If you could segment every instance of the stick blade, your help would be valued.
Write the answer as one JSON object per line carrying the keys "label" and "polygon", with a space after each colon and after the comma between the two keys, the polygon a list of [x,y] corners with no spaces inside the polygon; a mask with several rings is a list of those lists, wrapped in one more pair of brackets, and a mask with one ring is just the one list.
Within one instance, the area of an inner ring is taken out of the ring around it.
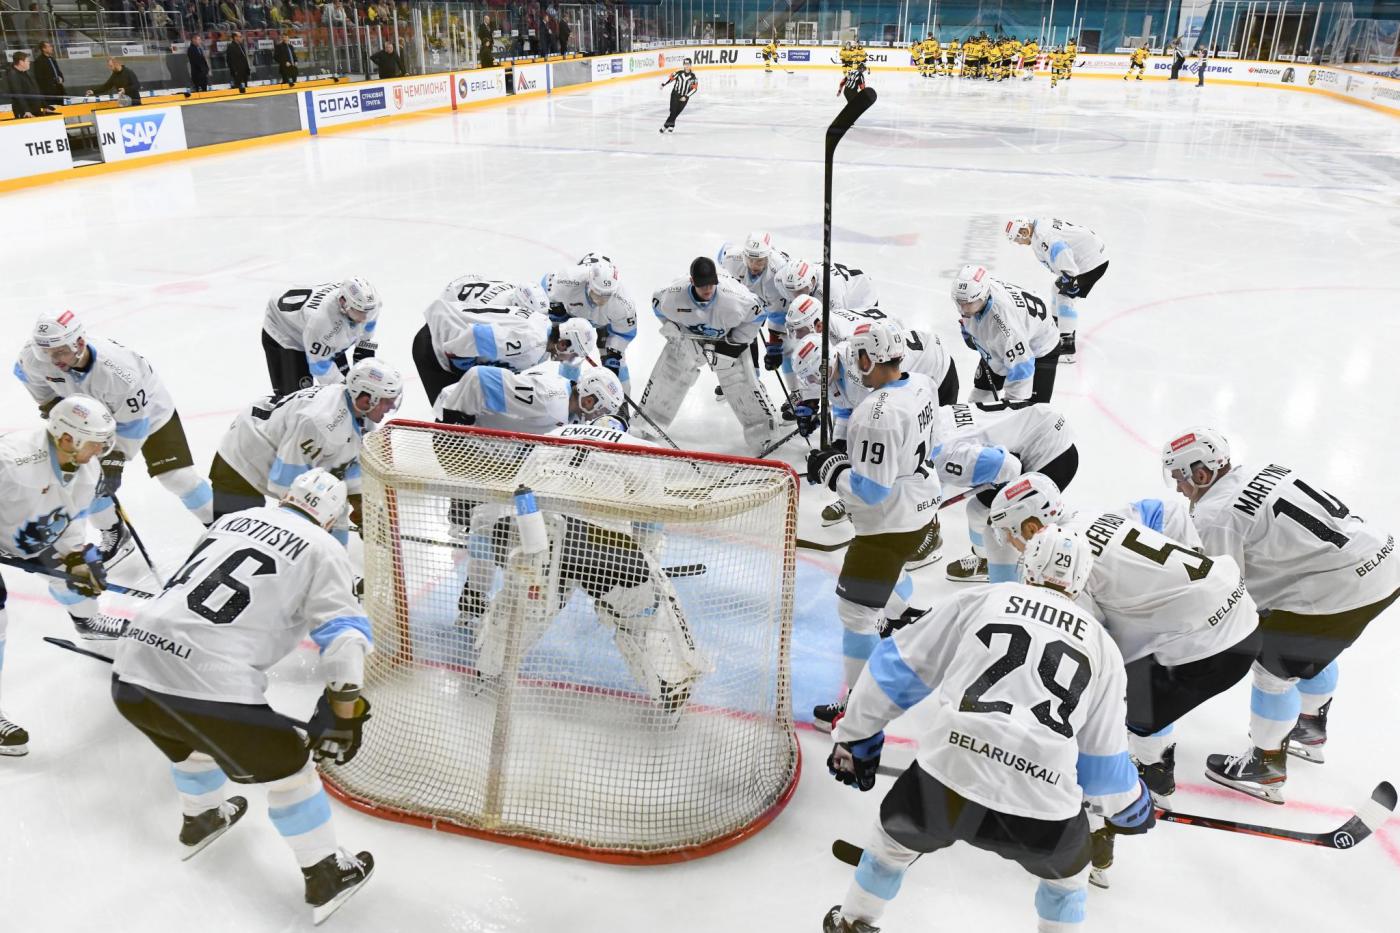
{"label": "stick blade", "polygon": [[854,867],[859,865],[863,851],[860,847],[842,839],[836,839],[832,845],[832,853],[835,858],[848,865]]}
{"label": "stick blade", "polygon": [[877,95],[873,88],[867,87],[844,106],[831,123],[826,132],[826,144],[828,153],[833,152],[837,143],[851,127],[876,101]]}
{"label": "stick blade", "polygon": [[1367,829],[1369,833],[1378,829],[1390,819],[1397,804],[1397,790],[1389,781],[1381,781],[1373,791],[1370,800],[1358,810],[1357,818]]}

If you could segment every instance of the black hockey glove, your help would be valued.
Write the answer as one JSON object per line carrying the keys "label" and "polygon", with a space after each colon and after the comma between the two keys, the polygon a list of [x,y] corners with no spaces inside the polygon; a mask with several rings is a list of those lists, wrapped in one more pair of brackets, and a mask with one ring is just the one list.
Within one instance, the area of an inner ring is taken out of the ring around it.
{"label": "black hockey glove", "polygon": [[570,316],[567,310],[563,304],[558,302],[552,302],[549,307],[548,316],[551,321],[556,324],[561,324],[569,320]]}
{"label": "black hockey glove", "polygon": [[601,360],[601,364],[610,370],[621,379],[621,371],[623,364],[623,356],[622,352],[614,349],[607,349],[602,352]]}
{"label": "black hockey glove", "polygon": [[827,768],[836,780],[865,792],[874,787],[885,736],[882,731],[868,738],[854,742],[837,742],[827,760]]}
{"label": "black hockey glove", "polygon": [[819,426],[819,417],[816,400],[805,400],[799,402],[794,409],[794,419],[797,423],[798,432],[802,437],[807,437],[817,430]]}
{"label": "black hockey glove", "polygon": [[106,589],[107,576],[104,564],[95,545],[89,544],[82,550],[65,555],[61,560],[68,575],[66,583],[68,589],[85,597],[95,598]]}
{"label": "black hockey glove", "polygon": [[845,452],[831,447],[810,451],[807,460],[807,478],[810,483],[824,485],[833,491],[841,473],[850,468],[849,458]]}
{"label": "black hockey glove", "polygon": [[1066,297],[1074,298],[1080,296],[1080,287],[1075,276],[1073,276],[1068,273],[1061,273],[1054,283],[1057,290],[1060,294]]}
{"label": "black hockey glove", "polygon": [[783,358],[783,343],[780,337],[780,339],[765,344],[764,359],[764,369],[770,371],[775,371],[781,369]]}
{"label": "black hockey glove", "polygon": [[124,453],[113,451],[100,460],[101,474],[95,492],[95,498],[109,498],[115,495],[121,484],[125,458]]}
{"label": "black hockey glove", "polygon": [[355,714],[349,718],[341,718],[334,713],[328,691],[323,693],[317,703],[316,710],[307,727],[311,750],[316,761],[331,760],[340,765],[350,762],[355,756],[362,741],[363,724],[369,719],[371,706],[368,700],[362,696],[355,698]]}
{"label": "black hockey glove", "polygon": [[960,328],[963,341],[968,348],[977,352],[977,347],[970,333],[964,328]]}
{"label": "black hockey glove", "polygon": [[848,449],[846,438],[840,438],[832,441],[830,446],[842,453],[847,453]]}
{"label": "black hockey glove", "polygon": [[1117,814],[1106,818],[1105,827],[1117,834],[1134,835],[1146,833],[1156,825],[1155,808],[1151,794],[1146,785],[1140,777],[1139,782],[1140,794],[1136,801]]}
{"label": "black hockey glove", "polygon": [[750,344],[735,344],[725,340],[720,340],[710,344],[715,354],[731,358],[737,358],[749,349]]}

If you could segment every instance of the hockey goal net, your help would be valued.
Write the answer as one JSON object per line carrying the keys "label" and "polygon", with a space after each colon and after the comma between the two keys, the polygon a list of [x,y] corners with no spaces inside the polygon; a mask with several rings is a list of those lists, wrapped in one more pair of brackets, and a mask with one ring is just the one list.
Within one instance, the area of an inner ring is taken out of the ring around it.
{"label": "hockey goal net", "polygon": [[352,763],[323,769],[332,791],[351,805],[388,818],[608,861],[661,863],[710,853],[744,839],[778,814],[796,785],[800,758],[791,713],[789,649],[795,566],[796,478],[787,467],[769,462],[396,420],[366,437],[362,452],[365,603],[377,646],[367,661],[365,693],[374,706],[362,746]]}

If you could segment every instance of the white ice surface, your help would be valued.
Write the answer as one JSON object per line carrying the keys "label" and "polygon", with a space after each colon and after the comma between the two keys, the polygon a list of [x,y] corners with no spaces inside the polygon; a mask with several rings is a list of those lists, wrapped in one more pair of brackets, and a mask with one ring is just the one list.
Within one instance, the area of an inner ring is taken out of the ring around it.
{"label": "white ice surface", "polygon": [[[1086,505],[1163,494],[1155,451],[1178,427],[1206,421],[1225,429],[1244,463],[1275,460],[1305,471],[1370,521],[1400,529],[1400,502],[1386,477],[1400,452],[1394,412],[1400,253],[1400,122],[1317,96],[1239,88],[1076,80],[1053,91],[1044,82],[985,85],[876,74],[881,100],[839,150],[835,258],[874,274],[884,308],[950,342],[967,388],[975,357],[959,343],[947,288],[952,270],[969,259],[1048,294],[1048,274],[1000,234],[1008,216],[1045,211],[1094,227],[1108,243],[1113,267],[1081,310],[1080,364],[1061,369],[1054,404],[1072,419],[1084,460],[1069,497]],[[822,130],[837,108],[834,76],[706,73],[674,136],[658,136],[666,97],[648,80],[83,179],[4,196],[3,352],[16,351],[39,310],[74,307],[94,330],[146,353],[174,393],[202,469],[233,412],[267,389],[257,327],[268,295],[287,286],[364,274],[383,292],[382,354],[412,375],[409,344],[425,306],[446,282],[467,270],[530,281],[595,249],[614,257],[638,302],[726,240],[766,226],[787,251],[820,259]],[[33,734],[28,758],[0,760],[0,930],[267,931],[309,928],[298,871],[266,817],[262,790],[238,829],[187,865],[175,855],[178,811],[165,760],[112,710],[104,667],[39,642],[72,629],[39,582],[6,570],[11,606],[3,709]],[[804,733],[805,774],[791,804],[769,829],[728,852],[689,864],[640,870],[603,866],[386,823],[334,806],[342,844],[372,850],[380,863],[372,884],[331,921],[337,931],[813,931],[852,877],[828,852],[833,837],[861,842],[880,802],[827,779],[824,740]],[[1171,824],[1119,844],[1112,891],[1091,891],[1087,931],[1381,931],[1397,929],[1400,825],[1352,851],[1337,852]],[[1209,704],[1180,726],[1178,808],[1308,829],[1332,828],[1382,778],[1400,778],[1395,670],[1400,617],[1392,610],[1343,659],[1326,766],[1293,763],[1284,808],[1213,791],[1200,776],[1205,754],[1243,747],[1249,698],[1244,684]],[[962,846],[919,862],[883,921],[886,931],[1008,931],[1033,929],[1033,880],[1011,864]],[[197,523],[137,465],[128,469],[122,498],[167,573],[197,537]],[[703,374],[673,432],[682,444],[738,452],[738,429]],[[294,657],[279,677],[273,701],[305,713],[314,658]],[[39,423],[21,386],[0,382],[0,429]],[[637,395],[661,341],[646,314],[630,355]],[[955,510],[944,525],[949,560],[966,553],[963,522]],[[920,596],[933,599],[945,586],[941,563],[919,574]],[[430,416],[414,374],[402,416]],[[803,497],[803,534],[822,535],[812,520],[824,494]],[[908,747],[891,746],[887,761],[908,761]]]}

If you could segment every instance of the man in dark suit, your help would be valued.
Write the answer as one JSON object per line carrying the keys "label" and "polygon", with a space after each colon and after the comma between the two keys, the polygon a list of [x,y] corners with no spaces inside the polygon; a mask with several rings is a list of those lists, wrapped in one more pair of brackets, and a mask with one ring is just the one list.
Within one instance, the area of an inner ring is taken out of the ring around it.
{"label": "man in dark suit", "polygon": [[299,74],[294,49],[290,44],[288,33],[280,34],[277,42],[274,46],[273,53],[274,62],[277,66],[280,79],[289,87],[295,86]]}
{"label": "man in dark suit", "polygon": [[51,42],[45,41],[39,45],[39,53],[34,60],[32,69],[36,83],[47,104],[54,105],[62,105],[66,96],[65,78],[54,55],[54,48]]}
{"label": "man in dark suit", "polygon": [[15,119],[45,115],[46,109],[39,88],[32,75],[29,53],[17,50],[12,56],[12,68],[4,78],[3,95],[11,105]]}
{"label": "man in dark suit", "polygon": [[203,92],[210,90],[210,66],[204,51],[202,35],[196,34],[191,36],[187,52],[190,71],[190,93]]}
{"label": "man in dark suit", "polygon": [[251,76],[251,70],[246,50],[243,44],[243,34],[235,31],[225,49],[225,56],[230,75],[231,86],[237,88],[241,94],[246,93],[248,82]]}
{"label": "man in dark suit", "polygon": [[127,106],[140,106],[141,85],[138,77],[132,69],[126,68],[120,60],[114,57],[109,57],[108,64],[111,74],[106,82],[97,88],[88,91],[88,97],[108,93],[115,93],[124,97]]}
{"label": "man in dark suit", "polygon": [[371,56],[371,60],[378,70],[380,79],[389,79],[403,76],[405,71],[402,59],[392,42],[386,42],[380,51]]}

